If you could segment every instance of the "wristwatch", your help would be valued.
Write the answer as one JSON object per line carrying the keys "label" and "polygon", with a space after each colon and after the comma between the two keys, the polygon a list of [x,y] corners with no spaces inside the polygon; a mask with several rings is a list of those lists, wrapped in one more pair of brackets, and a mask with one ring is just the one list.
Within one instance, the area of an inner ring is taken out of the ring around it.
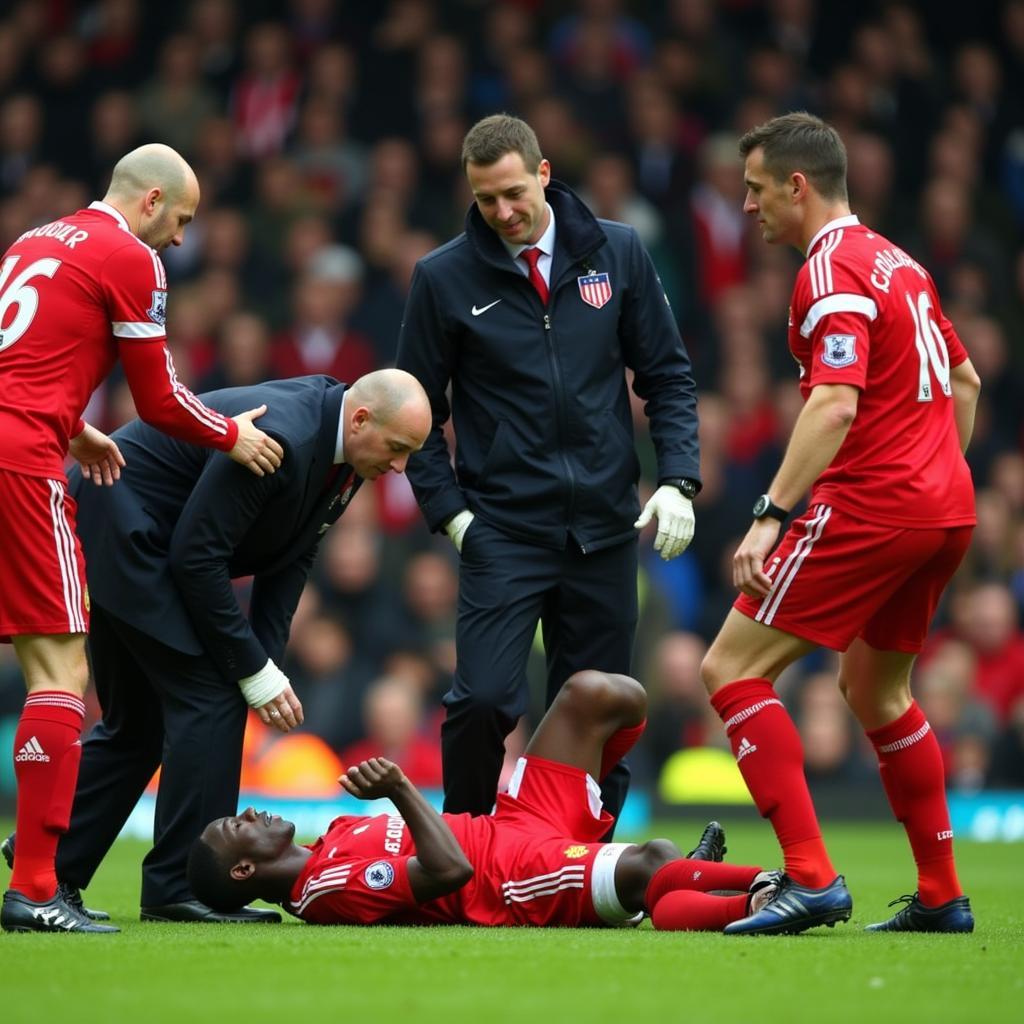
{"label": "wristwatch", "polygon": [[665,485],[674,486],[688,499],[692,501],[700,491],[700,484],[696,481],[692,479],[683,477],[684,478],[667,478],[659,480],[659,486]]}
{"label": "wristwatch", "polygon": [[753,507],[752,513],[754,518],[759,520],[768,517],[776,519],[780,522],[784,522],[790,514],[790,512],[773,503],[769,495],[766,493],[758,497]]}

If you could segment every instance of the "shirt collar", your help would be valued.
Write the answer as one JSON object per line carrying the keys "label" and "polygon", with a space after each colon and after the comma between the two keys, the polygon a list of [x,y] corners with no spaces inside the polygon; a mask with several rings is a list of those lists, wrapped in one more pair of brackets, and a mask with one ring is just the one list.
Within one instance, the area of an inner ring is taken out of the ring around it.
{"label": "shirt collar", "polygon": [[347,389],[342,398],[338,421],[335,451],[333,461],[334,464],[339,465],[345,462],[343,440],[345,416],[345,404],[348,392]]}
{"label": "shirt collar", "polygon": [[849,214],[835,219],[827,223],[815,234],[807,248],[805,255],[809,256],[815,247],[825,234],[835,229],[853,226],[860,223],[857,215]]}
{"label": "shirt collar", "polygon": [[513,260],[517,259],[527,248],[538,248],[545,256],[553,256],[555,233],[555,216],[551,206],[546,203],[546,208],[549,214],[549,221],[548,226],[540,238],[536,243],[532,243],[517,245],[510,244],[501,238],[502,243]]}
{"label": "shirt collar", "polygon": [[118,224],[121,229],[130,233],[131,230],[124,216],[114,207],[102,201],[95,201],[89,204],[88,209],[101,212],[113,218]]}

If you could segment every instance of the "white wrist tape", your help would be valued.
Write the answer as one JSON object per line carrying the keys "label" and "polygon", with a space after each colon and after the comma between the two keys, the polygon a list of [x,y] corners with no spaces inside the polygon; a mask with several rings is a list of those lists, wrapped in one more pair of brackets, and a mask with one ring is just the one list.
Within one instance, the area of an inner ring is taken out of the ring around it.
{"label": "white wrist tape", "polygon": [[256,708],[261,707],[281,694],[289,684],[288,678],[275,664],[272,660],[268,659],[267,663],[257,673],[240,679],[238,683],[244,698],[249,706]]}

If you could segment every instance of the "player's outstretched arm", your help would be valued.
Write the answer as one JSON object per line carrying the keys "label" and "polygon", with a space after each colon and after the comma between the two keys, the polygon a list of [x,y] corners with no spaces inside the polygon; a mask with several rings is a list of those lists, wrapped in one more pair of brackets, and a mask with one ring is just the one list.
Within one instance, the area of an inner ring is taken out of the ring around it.
{"label": "player's outstretched arm", "polygon": [[284,452],[283,447],[274,439],[255,426],[253,421],[264,414],[268,407],[264,404],[255,409],[240,414],[232,418],[238,427],[238,436],[235,444],[228,453],[229,457],[259,476],[274,472],[281,464]]}
{"label": "player's outstretched arm", "polygon": [[417,901],[423,902],[449,894],[464,886],[473,877],[473,868],[448,825],[406,777],[398,765],[384,758],[372,758],[349,767],[337,780],[345,790],[360,799],[389,798],[408,826],[417,854],[410,860],[408,868],[412,892]]}

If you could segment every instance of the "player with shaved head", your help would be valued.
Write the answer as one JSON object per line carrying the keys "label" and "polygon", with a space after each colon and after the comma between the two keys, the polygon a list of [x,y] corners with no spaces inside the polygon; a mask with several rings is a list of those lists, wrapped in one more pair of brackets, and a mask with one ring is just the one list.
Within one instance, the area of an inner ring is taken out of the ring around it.
{"label": "player with shaved head", "polygon": [[95,484],[112,485],[125,462],[115,442],[80,418],[89,398],[119,357],[140,417],[178,439],[223,451],[258,475],[273,473],[280,463],[282,447],[252,423],[266,409],[259,407],[228,418],[203,404],[178,380],[166,342],[167,279],[158,252],[181,241],[201,199],[195,174],[181,156],[167,146],[152,143],[131,151],[116,164],[105,199],[57,220],[28,230],[15,241],[0,261],[0,460],[0,532],[5,546],[0,568],[0,640],[13,643],[29,692],[15,737],[14,764],[18,786],[17,853],[9,890],[4,895],[0,926],[11,931],[115,931],[90,920],[58,890],[53,861],[59,837],[67,826],[81,751],[80,738],[88,673],[84,641],[90,620],[82,550],[75,531],[75,503],[68,495],[64,464],[69,452]]}

